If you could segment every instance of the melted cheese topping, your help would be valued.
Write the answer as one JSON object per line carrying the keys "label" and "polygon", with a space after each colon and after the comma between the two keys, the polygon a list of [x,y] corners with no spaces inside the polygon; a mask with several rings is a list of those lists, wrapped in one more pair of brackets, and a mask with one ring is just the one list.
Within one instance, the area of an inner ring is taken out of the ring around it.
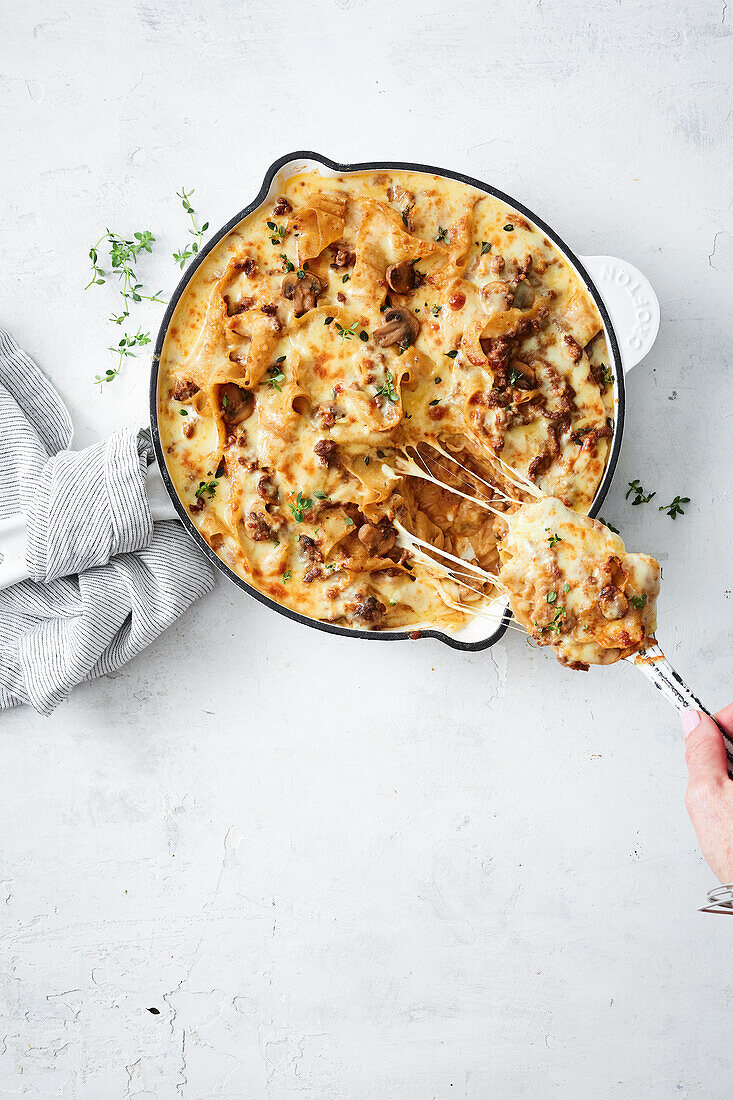
{"label": "melted cheese topping", "polygon": [[557,500],[547,498],[525,505],[507,519],[508,533],[498,546],[501,560],[500,581],[505,585],[514,615],[540,645],[553,645],[561,663],[582,669],[591,664],[610,664],[645,648],[656,630],[656,600],[659,590],[660,566],[648,555],[627,553],[622,539],[597,520],[575,514]]}
{"label": "melted cheese topping", "polygon": [[[426,542],[493,573],[498,568],[496,512],[509,511],[525,498],[503,474],[498,459],[580,512],[588,510],[605,467],[615,410],[606,348],[596,307],[560,253],[525,218],[494,198],[460,183],[424,174],[375,172],[326,179],[310,171],[280,182],[279,194],[251,214],[220,242],[195,273],[174,314],[160,359],[159,420],[168,471],[199,532],[230,568],[269,597],[312,618],[356,627],[387,628],[426,624],[457,628],[495,593],[489,581],[469,586],[440,577],[395,544],[395,519]],[[398,471],[405,447],[443,486]],[[491,503],[494,513],[450,487]]]}

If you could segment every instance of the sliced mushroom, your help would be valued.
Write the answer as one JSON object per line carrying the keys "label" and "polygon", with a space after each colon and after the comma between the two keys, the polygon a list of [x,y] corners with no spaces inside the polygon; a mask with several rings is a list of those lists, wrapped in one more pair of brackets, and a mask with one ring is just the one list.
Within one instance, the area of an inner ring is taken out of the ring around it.
{"label": "sliced mushroom", "polygon": [[535,388],[536,384],[536,378],[535,371],[524,362],[518,359],[512,359],[509,364],[508,384],[521,390],[530,390]]}
{"label": "sliced mushroom", "polygon": [[598,602],[599,609],[605,618],[609,620],[617,620],[623,618],[627,613],[629,606],[629,601],[622,591],[614,585],[608,585],[601,591]]}
{"label": "sliced mushroom", "polygon": [[293,272],[288,273],[283,280],[282,287],[283,296],[294,303],[296,316],[300,316],[316,307],[318,297],[323,293],[326,288],[324,283],[314,274],[306,271],[305,273]]}
{"label": "sliced mushroom", "polygon": [[495,281],[484,284],[480,292],[481,301],[485,312],[490,315],[506,311],[511,307],[513,298],[509,283],[502,281]]}
{"label": "sliced mushroom", "polygon": [[358,537],[370,554],[377,556],[383,556],[394,547],[396,539],[396,532],[392,527],[383,525],[379,526],[369,523],[365,523],[359,528]]}
{"label": "sliced mushroom", "polygon": [[415,272],[411,262],[404,261],[399,263],[388,266],[386,270],[385,276],[390,289],[399,294],[406,294],[415,287]]}
{"label": "sliced mushroom", "polygon": [[254,406],[254,396],[248,391],[243,390],[234,383],[229,382],[222,386],[219,395],[219,402],[223,418],[227,426],[231,427],[241,423],[251,416]]}
{"label": "sliced mushroom", "polygon": [[514,295],[513,304],[515,308],[522,310],[530,309],[533,305],[535,300],[535,294],[534,290],[525,280],[519,283]]}
{"label": "sliced mushroom", "polygon": [[420,330],[420,323],[416,316],[409,310],[404,308],[391,307],[384,312],[385,324],[373,330],[373,337],[378,344],[383,347],[395,345],[406,348],[414,343]]}

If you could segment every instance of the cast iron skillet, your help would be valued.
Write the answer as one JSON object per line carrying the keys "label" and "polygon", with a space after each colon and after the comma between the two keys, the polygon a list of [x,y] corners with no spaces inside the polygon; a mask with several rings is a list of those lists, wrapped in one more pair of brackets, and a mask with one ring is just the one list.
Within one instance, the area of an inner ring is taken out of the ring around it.
{"label": "cast iron skillet", "polygon": [[[615,382],[616,411],[614,432],[606,468],[589,513],[596,516],[606,495],[615,471],[622,440],[625,405],[624,372],[616,334],[604,300],[583,264],[553,229],[523,204],[496,188],[464,174],[417,163],[374,161],[344,165],[311,151],[300,151],[280,157],[267,169],[261,189],[252,202],[239,212],[211,238],[186,270],[170,300],[158,333],[153,356],[150,385],[150,411],[152,436],[162,479],[175,509],[189,535],[220,572],[260,602],[284,616],[311,627],[345,637],[389,641],[420,637],[436,638],[455,649],[467,651],[483,650],[497,642],[506,631],[510,616],[507,609],[498,625],[488,625],[477,617],[457,634],[452,635],[440,629],[423,628],[418,631],[367,631],[333,625],[316,620],[281,605],[262,593],[233,572],[214,552],[193,524],[186,508],[178,496],[167,469],[158,426],[158,386],[160,359],[166,334],[179,300],[198,267],[217,244],[248,215],[278,190],[273,182],[305,168],[316,168],[326,177],[348,173],[384,170],[418,172],[456,180],[497,198],[522,214],[551,240],[573,268],[593,298],[602,318]],[[638,276],[634,269],[627,265],[629,271]]]}

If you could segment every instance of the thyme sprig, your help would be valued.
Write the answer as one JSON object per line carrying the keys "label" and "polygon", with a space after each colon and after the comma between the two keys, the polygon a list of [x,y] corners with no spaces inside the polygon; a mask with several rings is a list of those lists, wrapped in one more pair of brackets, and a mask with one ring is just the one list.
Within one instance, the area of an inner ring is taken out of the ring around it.
{"label": "thyme sprig", "polygon": [[375,390],[375,397],[383,397],[394,404],[399,400],[399,395],[395,392],[393,384],[395,378],[389,370],[385,370],[384,376],[385,380],[380,387]]}
{"label": "thyme sprig", "polygon": [[674,520],[677,515],[684,515],[685,513],[682,505],[690,503],[690,498],[677,495],[670,504],[659,507],[659,511],[664,511]]}
{"label": "thyme sprig", "polygon": [[[109,320],[114,324],[123,325],[130,316],[131,306],[144,300],[165,304],[161,290],[151,295],[143,293],[143,283],[138,280],[137,261],[141,253],[151,253],[155,238],[149,230],[135,231],[131,239],[125,238],[107,228],[104,233],[88,252],[92,265],[92,276],[84,289],[94,285],[104,285],[109,278],[116,277],[119,281],[122,300],[122,309],[120,313],[110,315]],[[136,348],[145,346],[150,343],[150,334],[139,329],[134,335],[126,331],[120,340],[109,348],[118,357],[116,366],[95,377],[95,383],[100,385],[113,380],[119,373],[125,357],[134,357]],[[107,244],[109,257],[109,273],[101,266],[100,249],[103,243]]]}
{"label": "thyme sprig", "polygon": [[648,502],[656,495],[655,491],[646,494],[644,488],[638,479],[635,480],[628,483],[629,488],[626,494],[627,501],[631,495],[634,494],[634,498],[631,503],[635,506]]}
{"label": "thyme sprig", "polygon": [[184,211],[188,214],[191,222],[189,232],[195,239],[185,248],[173,253],[173,259],[182,269],[187,261],[198,254],[203,240],[203,236],[209,226],[208,220],[202,226],[198,226],[196,213],[190,201],[195,189],[188,194],[183,186],[177,194],[181,200]]}
{"label": "thyme sprig", "polygon": [[101,387],[103,383],[112,381],[120,372],[125,357],[134,357],[136,353],[132,349],[150,344],[151,338],[148,332],[143,333],[139,329],[135,335],[125,333],[117,345],[109,346],[107,350],[117,354],[118,358],[115,368],[108,368],[103,375],[96,375],[95,382]]}

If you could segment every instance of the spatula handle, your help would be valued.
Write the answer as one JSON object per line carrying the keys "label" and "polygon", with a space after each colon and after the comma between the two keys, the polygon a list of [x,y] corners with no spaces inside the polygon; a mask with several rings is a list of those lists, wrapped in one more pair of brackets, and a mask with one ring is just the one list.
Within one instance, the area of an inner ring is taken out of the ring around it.
{"label": "spatula handle", "polygon": [[[691,708],[701,711],[712,718],[715,718],[689,687],[667,660],[657,643],[644,651],[626,659],[633,663],[637,669],[645,675],[678,712]],[[729,773],[733,779],[733,741],[721,730],[727,754]]]}

